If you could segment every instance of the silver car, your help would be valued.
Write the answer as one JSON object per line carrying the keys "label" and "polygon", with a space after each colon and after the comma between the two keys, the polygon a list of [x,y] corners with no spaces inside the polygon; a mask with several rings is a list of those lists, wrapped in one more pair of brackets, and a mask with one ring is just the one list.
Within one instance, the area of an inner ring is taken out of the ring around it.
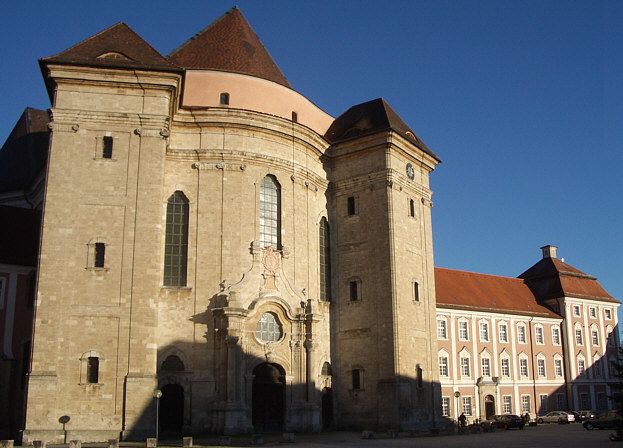
{"label": "silver car", "polygon": [[574,415],[563,411],[552,411],[542,416],[538,417],[537,422],[540,423],[559,423],[561,424],[574,422],[575,420]]}

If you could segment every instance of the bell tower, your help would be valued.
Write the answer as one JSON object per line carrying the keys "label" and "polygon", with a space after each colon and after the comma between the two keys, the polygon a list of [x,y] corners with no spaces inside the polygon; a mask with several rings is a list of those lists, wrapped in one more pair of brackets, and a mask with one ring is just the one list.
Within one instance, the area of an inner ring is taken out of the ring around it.
{"label": "bell tower", "polygon": [[353,107],[337,118],[325,136],[332,144],[329,154],[331,161],[332,244],[336,249],[336,299],[332,311],[333,338],[332,342],[336,381],[335,392],[340,418],[338,426],[404,430],[432,427],[438,417],[433,410],[439,407],[439,390],[434,329],[436,307],[431,220],[432,193],[429,187],[429,176],[439,161],[438,157],[417,137],[384,100],[378,99]]}

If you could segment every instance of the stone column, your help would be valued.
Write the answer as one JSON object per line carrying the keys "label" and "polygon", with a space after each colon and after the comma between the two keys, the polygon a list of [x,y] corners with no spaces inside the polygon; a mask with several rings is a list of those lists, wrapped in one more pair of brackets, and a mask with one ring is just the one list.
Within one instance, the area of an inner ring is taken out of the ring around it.
{"label": "stone column", "polygon": [[238,349],[238,345],[239,337],[235,336],[227,336],[226,340],[227,350],[227,402],[232,403],[236,401],[236,384],[238,380],[236,373],[237,373],[238,357],[239,356]]}
{"label": "stone column", "polygon": [[304,344],[305,349],[306,353],[306,402],[314,402],[315,390],[315,382],[313,378],[313,373],[312,368],[314,360],[314,356],[315,346],[312,339],[307,339]]}

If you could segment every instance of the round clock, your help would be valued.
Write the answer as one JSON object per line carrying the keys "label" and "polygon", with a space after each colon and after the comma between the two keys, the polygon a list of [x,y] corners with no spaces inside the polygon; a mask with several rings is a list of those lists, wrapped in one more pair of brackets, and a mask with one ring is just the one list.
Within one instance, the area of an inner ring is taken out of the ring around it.
{"label": "round clock", "polygon": [[415,176],[413,165],[411,163],[407,163],[406,167],[406,171],[407,177],[411,180],[413,180]]}

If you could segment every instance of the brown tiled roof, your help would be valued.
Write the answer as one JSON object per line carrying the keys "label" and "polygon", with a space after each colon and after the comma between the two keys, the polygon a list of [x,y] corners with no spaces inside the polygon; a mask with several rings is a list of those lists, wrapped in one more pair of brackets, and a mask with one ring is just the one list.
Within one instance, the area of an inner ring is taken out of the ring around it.
{"label": "brown tiled roof", "polygon": [[598,282],[596,277],[587,274],[557,258],[551,258],[547,257],[542,259],[518,277],[524,280],[539,300],[545,300],[553,298],[568,297],[573,297],[606,301],[617,302]]}
{"label": "brown tiled roof", "polygon": [[291,87],[287,80],[246,20],[238,8],[233,8],[217,20],[176,49],[168,56],[169,60],[181,67],[188,69],[207,69],[246,74],[256,77],[269,80],[285,86]]}
{"label": "brown tiled roof", "polygon": [[66,50],[56,55],[41,59],[41,63],[60,63],[93,66],[103,66],[119,68],[129,68],[152,69],[171,71],[181,70],[154,49],[125,23],[120,22],[94,35]]}
{"label": "brown tiled roof", "polygon": [[333,143],[383,131],[393,130],[414,144],[419,148],[439,161],[440,160],[433,152],[407,125],[393,109],[389,105],[384,99],[380,98],[351,107],[334,121],[325,134],[325,138],[331,143]]}
{"label": "brown tiled roof", "polygon": [[0,192],[20,190],[27,190],[33,181],[41,172],[45,166],[47,158],[50,132],[48,128],[49,118],[48,111],[26,108],[14,127],[11,133],[0,150]]}
{"label": "brown tiled roof", "polygon": [[40,212],[36,210],[4,206],[0,206],[0,263],[5,264],[36,267],[39,244],[40,218]]}
{"label": "brown tiled roof", "polygon": [[500,313],[521,314],[560,318],[560,316],[548,308],[539,304],[527,285],[521,279],[462,271],[443,268],[435,268],[435,283],[437,306],[443,307],[494,312]]}

